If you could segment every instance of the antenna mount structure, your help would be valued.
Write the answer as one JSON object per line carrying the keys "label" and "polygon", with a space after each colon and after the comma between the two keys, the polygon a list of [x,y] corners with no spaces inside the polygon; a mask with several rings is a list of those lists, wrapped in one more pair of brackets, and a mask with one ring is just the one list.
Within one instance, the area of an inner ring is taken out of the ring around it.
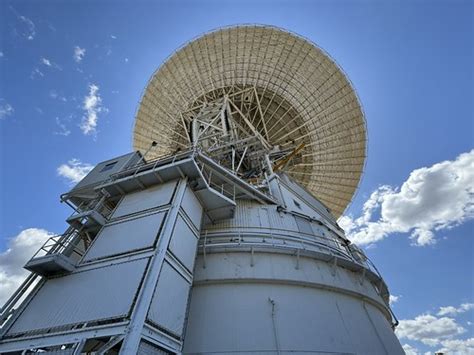
{"label": "antenna mount structure", "polygon": [[354,195],[362,175],[366,154],[366,125],[362,109],[354,89],[341,68],[321,49],[306,39],[278,28],[266,26],[236,26],[210,32],[186,44],[168,58],[152,77],[146,88],[138,110],[134,130],[134,149],[146,152],[152,140],[160,140],[160,147],[153,151],[154,157],[166,156],[180,150],[187,150],[191,146],[198,146],[207,154],[222,162],[234,171],[239,166],[238,174],[258,180],[264,175],[264,164],[252,160],[267,153],[272,164],[276,165],[289,154],[293,154],[284,167],[286,173],[306,188],[328,207],[336,218],[341,216]]}

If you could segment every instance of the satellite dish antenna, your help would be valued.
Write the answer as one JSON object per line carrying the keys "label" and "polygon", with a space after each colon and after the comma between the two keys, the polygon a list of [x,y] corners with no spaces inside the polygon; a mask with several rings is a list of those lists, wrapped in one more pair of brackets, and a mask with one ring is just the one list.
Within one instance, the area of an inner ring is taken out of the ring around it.
{"label": "satellite dish antenna", "polygon": [[133,142],[135,150],[146,151],[153,140],[160,139],[160,146],[147,154],[150,159],[171,154],[178,148],[187,149],[190,145],[190,124],[204,107],[227,100],[230,112],[252,136],[258,136],[265,149],[287,153],[277,158],[284,159],[298,150],[285,164],[277,166],[306,188],[329,208],[336,218],[342,214],[352,199],[361,178],[366,155],[366,123],[358,98],[350,82],[340,67],[321,49],[307,39],[278,28],[266,26],[239,26],[220,29],[206,34],[186,44],[169,57],[152,76],[144,92],[135,121]]}
{"label": "satellite dish antenna", "polygon": [[385,281],[361,249],[350,243],[335,219],[344,211],[358,185],[365,158],[366,137],[365,122],[356,94],[341,69],[319,48],[303,38],[277,28],[258,26],[240,26],[213,31],[187,44],[170,57],[151,78],[140,103],[134,129],[134,152],[101,162],[70,191],[61,196],[74,210],[64,234],[50,238],[24,267],[33,272],[0,310],[0,353],[48,352],[129,354],[304,353],[404,354],[393,330],[399,322],[389,308],[390,295]]}

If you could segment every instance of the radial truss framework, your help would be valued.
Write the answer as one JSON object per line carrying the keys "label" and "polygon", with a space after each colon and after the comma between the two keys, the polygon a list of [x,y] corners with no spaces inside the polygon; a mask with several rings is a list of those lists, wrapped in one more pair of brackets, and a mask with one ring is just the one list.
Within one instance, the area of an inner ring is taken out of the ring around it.
{"label": "radial truss framework", "polygon": [[143,152],[149,148],[152,141],[156,140],[160,143],[147,157],[156,157],[170,154],[190,147],[189,124],[204,106],[228,96],[232,113],[245,121],[244,116],[255,130],[254,134],[271,147],[278,146],[283,150],[296,146],[300,147],[297,156],[286,164],[286,171],[330,208],[336,218],[341,215],[351,200],[360,180],[366,155],[366,137],[365,120],[355,92],[343,72],[326,53],[305,39],[277,28],[262,26],[239,26],[219,30],[209,33],[190,42],[173,54],[153,75],[145,91],[138,110],[134,130],[134,148]]}

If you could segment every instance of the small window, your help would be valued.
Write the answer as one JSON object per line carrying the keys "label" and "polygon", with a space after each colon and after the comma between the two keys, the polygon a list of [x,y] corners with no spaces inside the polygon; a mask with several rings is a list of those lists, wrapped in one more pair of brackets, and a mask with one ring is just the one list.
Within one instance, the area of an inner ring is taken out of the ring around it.
{"label": "small window", "polygon": [[107,164],[102,168],[100,172],[102,172],[107,171],[113,169],[113,168],[117,163],[117,161],[113,162]]}

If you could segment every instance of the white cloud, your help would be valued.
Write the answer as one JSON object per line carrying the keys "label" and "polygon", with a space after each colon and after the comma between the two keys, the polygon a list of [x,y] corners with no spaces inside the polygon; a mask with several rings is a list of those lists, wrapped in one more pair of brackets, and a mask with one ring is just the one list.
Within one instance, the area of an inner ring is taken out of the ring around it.
{"label": "white cloud", "polygon": [[428,314],[422,314],[410,320],[401,320],[396,330],[396,333],[399,338],[419,341],[430,346],[434,346],[438,345],[445,340],[450,340],[454,337],[463,333],[467,330],[457,323],[453,318],[443,317],[438,317]]}
{"label": "white cloud", "polygon": [[40,63],[52,69],[62,70],[62,69],[59,65],[52,61],[44,57],[41,57],[40,59]]}
{"label": "white cloud", "polygon": [[78,63],[80,63],[83,59],[85,57],[86,49],[84,48],[80,48],[79,46],[75,46],[74,48],[73,59]]}
{"label": "white cloud", "polygon": [[23,267],[24,265],[44,243],[49,237],[53,236],[53,234],[43,229],[34,228],[30,228],[24,230],[8,241],[8,245],[6,250],[0,253],[0,305],[3,305],[11,295],[16,290],[29,273]]}
{"label": "white cloud", "polygon": [[406,355],[420,355],[420,352],[415,348],[408,344],[404,344],[402,347],[405,352]]}
{"label": "white cloud", "polygon": [[49,93],[49,97],[56,100],[56,99],[61,101],[63,102],[67,102],[67,99],[63,96],[59,94],[56,90],[51,90]]}
{"label": "white cloud", "polygon": [[389,302],[390,306],[393,306],[393,304],[398,302],[401,296],[391,295],[389,297]]}
{"label": "white cloud", "polygon": [[25,37],[29,40],[33,40],[36,34],[35,25],[30,19],[24,16],[21,16],[19,17],[21,21],[26,24],[27,28],[27,29],[24,33]]}
{"label": "white cloud", "polygon": [[70,185],[80,182],[93,168],[91,164],[83,163],[79,160],[74,158],[70,160],[69,159],[68,163],[60,165],[57,169],[57,174],[69,180]]}
{"label": "white cloud", "polygon": [[129,59],[127,58],[125,58],[125,62],[128,63],[129,61]]}
{"label": "white cloud", "polygon": [[[13,114],[15,110],[14,109],[9,103],[5,102],[6,103],[0,103],[0,120],[5,119]],[[2,101],[4,100],[0,100],[0,102]]]}
{"label": "white cloud", "polygon": [[1,50],[0,53],[0,58],[4,57],[4,54]]}
{"label": "white cloud", "polygon": [[439,353],[443,353],[453,355],[457,355],[474,354],[474,338],[470,338],[463,340],[458,339],[450,340],[446,340],[441,342],[442,348],[437,351]]}
{"label": "white cloud", "polygon": [[92,83],[89,87],[89,94],[84,98],[83,105],[83,109],[85,112],[80,127],[83,133],[87,135],[96,133],[97,122],[99,117],[98,116],[99,113],[106,110],[102,105],[102,100],[99,93],[99,87]]}
{"label": "white cloud", "polygon": [[114,35],[110,35],[111,38],[115,40],[116,39],[118,38]]}
{"label": "white cloud", "polygon": [[458,308],[451,306],[444,307],[440,307],[438,312],[437,315],[440,316],[454,316],[461,313],[465,313],[466,312],[474,309],[474,304],[472,303],[462,303]]}
{"label": "white cloud", "polygon": [[32,20],[20,14],[11,6],[10,5],[10,10],[15,14],[21,25],[19,29],[19,34],[25,38],[29,40],[33,40],[36,35],[36,29],[35,25]]}
{"label": "white cloud", "polygon": [[[445,161],[435,164],[430,167],[425,167],[414,170],[400,188],[384,185],[375,190],[365,203],[360,217],[344,216],[339,219],[339,223],[352,241],[360,245],[367,245],[381,240],[391,233],[409,233],[413,244],[419,246],[424,246],[436,243],[435,232],[451,228],[465,221],[474,217],[474,150],[462,154],[452,161]],[[380,216],[374,220],[373,216],[378,212]]]}
{"label": "white cloud", "polygon": [[36,68],[38,67],[34,68],[30,75],[31,80],[32,79],[35,79],[37,77],[44,77],[44,73],[38,68]]}
{"label": "white cloud", "polygon": [[62,121],[59,117],[56,117],[55,119],[56,123],[60,130],[53,132],[55,135],[68,136],[71,132]]}
{"label": "white cloud", "polygon": [[41,61],[42,63],[47,66],[51,67],[52,65],[50,61],[50,60],[47,59],[43,57],[42,56]]}

